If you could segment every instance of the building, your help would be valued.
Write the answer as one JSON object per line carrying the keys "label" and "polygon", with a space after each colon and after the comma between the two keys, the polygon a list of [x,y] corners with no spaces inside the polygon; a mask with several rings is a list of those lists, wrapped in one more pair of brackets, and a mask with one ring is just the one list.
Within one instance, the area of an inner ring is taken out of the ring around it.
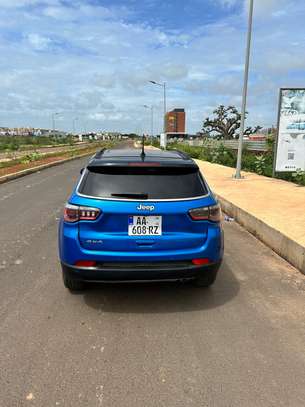
{"label": "building", "polygon": [[166,133],[176,135],[184,135],[185,133],[185,124],[186,120],[185,115],[185,110],[181,108],[178,108],[166,113]]}
{"label": "building", "polygon": [[266,135],[262,134],[258,134],[258,133],[256,134],[252,134],[248,136],[248,139],[251,141],[266,141]]}

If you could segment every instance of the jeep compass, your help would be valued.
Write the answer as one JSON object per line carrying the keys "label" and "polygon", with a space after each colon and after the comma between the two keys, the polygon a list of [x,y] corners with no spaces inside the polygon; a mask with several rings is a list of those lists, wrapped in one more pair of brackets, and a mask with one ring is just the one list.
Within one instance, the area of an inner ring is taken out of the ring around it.
{"label": "jeep compass", "polygon": [[187,155],[178,151],[165,151],[148,149],[145,153],[137,149],[124,150],[108,149],[97,152],[81,172],[80,178],[64,209],[64,213],[59,225],[59,253],[65,286],[71,290],[81,290],[86,282],[134,282],[157,281],[180,281],[193,280],[197,285],[207,287],[214,283],[223,255],[223,234],[221,224],[221,211],[218,203],[200,172],[196,163]]}

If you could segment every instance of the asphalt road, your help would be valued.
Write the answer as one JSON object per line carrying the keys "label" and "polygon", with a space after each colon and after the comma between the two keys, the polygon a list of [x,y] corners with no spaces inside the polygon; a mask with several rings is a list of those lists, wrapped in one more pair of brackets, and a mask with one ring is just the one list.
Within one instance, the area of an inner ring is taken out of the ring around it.
{"label": "asphalt road", "polygon": [[57,255],[57,223],[64,204],[85,160],[81,159],[37,173],[0,186],[0,407],[26,406],[153,407],[198,407],[263,406],[305,407],[305,277],[299,273],[235,223],[225,223],[226,248],[225,261],[215,286],[208,290],[177,284],[93,286],[81,294],[71,294],[63,287]]}

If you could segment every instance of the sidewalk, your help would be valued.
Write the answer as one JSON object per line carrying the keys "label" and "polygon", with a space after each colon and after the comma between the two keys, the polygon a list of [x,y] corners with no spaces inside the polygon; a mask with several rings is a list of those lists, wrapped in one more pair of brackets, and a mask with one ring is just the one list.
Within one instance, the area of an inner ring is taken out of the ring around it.
{"label": "sidewalk", "polygon": [[196,160],[204,176],[219,199],[225,212],[234,218],[248,230],[305,274],[305,188],[289,182],[269,178],[252,173],[242,172],[246,179],[238,180],[232,179],[235,169],[207,162]]}

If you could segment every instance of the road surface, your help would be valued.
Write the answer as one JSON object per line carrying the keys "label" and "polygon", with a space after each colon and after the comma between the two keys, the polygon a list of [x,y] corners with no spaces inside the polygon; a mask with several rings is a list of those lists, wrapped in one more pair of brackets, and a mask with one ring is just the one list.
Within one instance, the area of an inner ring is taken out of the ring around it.
{"label": "road surface", "polygon": [[93,286],[81,294],[71,294],[63,287],[57,255],[57,224],[64,204],[85,160],[75,160],[0,186],[0,377],[0,407],[30,406],[149,407],[198,407],[263,406],[305,407],[305,277],[299,273],[235,223],[225,223],[225,261],[215,286],[209,290],[199,289],[189,285],[174,284]]}

